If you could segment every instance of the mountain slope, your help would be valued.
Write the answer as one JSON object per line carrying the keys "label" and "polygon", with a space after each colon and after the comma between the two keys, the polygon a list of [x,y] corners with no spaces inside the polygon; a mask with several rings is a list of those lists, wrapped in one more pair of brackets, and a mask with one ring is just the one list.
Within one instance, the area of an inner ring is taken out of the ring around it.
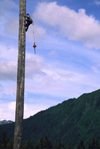
{"label": "mountain slope", "polygon": [[0,125],[8,124],[13,122],[14,121],[8,120],[0,120]]}
{"label": "mountain slope", "polygon": [[[99,134],[100,126],[100,90],[98,90],[91,93],[81,95],[79,98],[75,99],[70,99],[62,103],[48,109],[44,111],[42,111],[33,116],[32,116],[29,118],[24,120],[23,131],[23,139],[24,141],[28,139],[29,138],[31,138],[34,143],[38,141],[42,135],[43,137],[46,135],[48,136],[49,140],[53,142],[53,143],[59,140],[60,140],[67,145],[69,144],[73,144],[73,145],[77,144],[80,140],[81,139],[83,139],[85,142],[86,143],[94,137],[98,139],[100,139],[100,132]],[[0,132],[3,128],[6,131],[8,136],[12,138],[13,138],[14,123],[10,124],[5,126],[5,125],[0,126]]]}

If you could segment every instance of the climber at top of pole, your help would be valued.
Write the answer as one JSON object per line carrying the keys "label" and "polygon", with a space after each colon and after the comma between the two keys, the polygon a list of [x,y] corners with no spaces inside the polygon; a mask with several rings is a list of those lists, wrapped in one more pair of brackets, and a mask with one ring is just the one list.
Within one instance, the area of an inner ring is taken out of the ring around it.
{"label": "climber at top of pole", "polygon": [[[25,31],[29,30],[28,29],[30,24],[33,24],[34,26],[34,23],[29,14],[27,13],[28,14],[24,17],[26,18]],[[34,49],[37,47],[35,43],[35,34],[34,37],[34,45],[33,43],[34,51],[35,55],[36,54],[36,50]],[[34,34],[34,29],[33,32]]]}
{"label": "climber at top of pole", "polygon": [[30,24],[34,24],[32,19],[28,13],[27,13],[25,17],[26,18],[25,31],[27,31]]}

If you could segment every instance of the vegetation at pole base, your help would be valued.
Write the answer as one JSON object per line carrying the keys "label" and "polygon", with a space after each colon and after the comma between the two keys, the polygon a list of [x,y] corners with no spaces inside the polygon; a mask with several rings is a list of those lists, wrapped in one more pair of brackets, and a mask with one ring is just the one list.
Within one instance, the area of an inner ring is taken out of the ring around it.
{"label": "vegetation at pole base", "polygon": [[[79,140],[81,141],[75,146],[71,145],[71,144],[67,146],[59,140],[59,141],[53,144],[54,143],[50,142],[47,136],[43,137],[45,138],[41,137],[37,143],[33,143],[31,139],[29,138],[30,139],[26,140],[26,142],[22,144],[22,149],[100,149],[100,142],[97,140],[93,138],[93,140],[90,140],[92,141],[87,143],[89,144],[85,145],[83,140]],[[0,149],[13,149],[13,141],[8,138],[7,137],[5,131],[3,131],[0,136]]]}
{"label": "vegetation at pole base", "polygon": [[[74,147],[76,149],[81,147],[82,148],[91,149],[94,144],[94,149],[98,146],[100,145],[99,140],[100,142],[100,132],[99,134],[100,126],[100,89],[90,93],[86,93],[82,95],[76,99],[75,98],[67,100],[59,104],[44,111],[42,111],[29,118],[24,120],[23,123],[23,143],[27,148],[27,144],[30,144],[34,146],[39,140],[41,145],[44,139],[45,141],[45,136],[49,136],[47,138],[50,143],[53,147],[57,148],[58,143],[60,147],[61,143],[64,149],[63,145],[68,148],[72,148]],[[2,132],[2,130],[5,130],[7,138],[11,139],[9,141],[13,140],[14,130],[14,123],[10,123],[12,124],[0,125],[0,132]]]}

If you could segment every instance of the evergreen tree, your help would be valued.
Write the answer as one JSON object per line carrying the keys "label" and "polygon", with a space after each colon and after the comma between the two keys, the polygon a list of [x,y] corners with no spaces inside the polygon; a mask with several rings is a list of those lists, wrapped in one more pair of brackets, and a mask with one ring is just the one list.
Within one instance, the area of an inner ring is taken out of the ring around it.
{"label": "evergreen tree", "polygon": [[38,149],[43,149],[44,147],[44,141],[42,137],[41,137],[39,141],[36,145],[35,148]]}
{"label": "evergreen tree", "polygon": [[45,136],[44,144],[44,148],[49,149],[53,148],[52,147],[52,145],[50,141],[49,141],[47,136]]}
{"label": "evergreen tree", "polygon": [[7,144],[7,149],[13,149],[13,141],[11,140],[9,140]]}
{"label": "evergreen tree", "polygon": [[98,140],[96,140],[96,149],[100,149],[100,146]]}
{"label": "evergreen tree", "polygon": [[53,148],[52,146],[53,149],[57,149],[57,143],[53,144]]}
{"label": "evergreen tree", "polygon": [[67,147],[63,144],[62,144],[60,140],[59,141],[57,145],[57,149],[65,149]]}
{"label": "evergreen tree", "polygon": [[29,139],[25,142],[24,149],[33,149],[33,144],[31,140],[32,139]]}
{"label": "evergreen tree", "polygon": [[65,148],[68,149],[74,149],[73,145],[69,145]]}
{"label": "evergreen tree", "polygon": [[2,149],[7,148],[7,139],[6,132],[3,130],[0,136],[0,148]]}
{"label": "evergreen tree", "polygon": [[91,149],[91,143],[89,141],[88,148],[89,149]]}
{"label": "evergreen tree", "polygon": [[95,139],[93,137],[93,140],[91,146],[93,149],[95,149],[96,143]]}
{"label": "evergreen tree", "polygon": [[80,140],[79,144],[78,145],[77,149],[85,149],[85,146],[83,140]]}
{"label": "evergreen tree", "polygon": [[93,139],[91,143],[89,141],[88,149],[100,149],[100,146],[98,140]]}

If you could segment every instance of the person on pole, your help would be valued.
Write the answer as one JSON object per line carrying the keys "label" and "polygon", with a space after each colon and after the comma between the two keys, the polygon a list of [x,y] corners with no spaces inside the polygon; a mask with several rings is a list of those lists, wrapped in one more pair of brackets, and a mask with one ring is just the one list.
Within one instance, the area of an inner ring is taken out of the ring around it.
{"label": "person on pole", "polygon": [[25,17],[26,19],[25,30],[27,31],[30,24],[33,24],[33,21],[28,13],[27,14]]}

